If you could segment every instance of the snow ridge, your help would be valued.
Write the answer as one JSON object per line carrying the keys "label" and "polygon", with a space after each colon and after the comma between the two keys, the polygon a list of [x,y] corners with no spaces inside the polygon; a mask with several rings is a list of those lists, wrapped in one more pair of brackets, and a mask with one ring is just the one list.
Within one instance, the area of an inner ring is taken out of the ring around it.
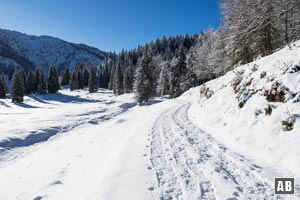
{"label": "snow ridge", "polygon": [[[106,55],[106,53],[96,48],[92,47],[82,44],[76,44],[64,41],[58,38],[47,36],[33,36],[21,33],[16,31],[12,31],[0,29],[0,39],[4,44],[12,49],[16,55],[27,59],[33,63],[37,67],[48,67],[53,64],[60,69],[63,69],[68,64],[72,69],[76,63],[81,62],[88,62],[94,64],[100,64]],[[23,65],[13,58],[4,58],[0,60],[1,63],[6,64],[10,61],[15,65],[14,61],[21,65]]]}

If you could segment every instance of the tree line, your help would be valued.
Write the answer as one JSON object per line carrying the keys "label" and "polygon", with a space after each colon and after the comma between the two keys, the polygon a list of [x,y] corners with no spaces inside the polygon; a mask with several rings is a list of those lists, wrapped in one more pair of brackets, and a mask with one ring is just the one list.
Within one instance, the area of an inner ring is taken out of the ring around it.
{"label": "tree line", "polygon": [[154,95],[168,95],[172,98],[177,97],[190,88],[201,84],[224,74],[228,71],[239,65],[248,63],[259,57],[268,55],[285,46],[286,45],[290,46],[292,42],[300,39],[300,0],[221,0],[220,7],[223,15],[220,27],[216,31],[211,28],[197,35],[190,36],[190,35],[158,39],[154,42],[149,43],[145,45],[129,51],[123,51],[116,56],[110,57],[102,64],[102,69],[110,72],[106,74],[107,87],[114,90],[115,94],[119,95],[125,93],[135,91],[137,100],[141,105]]}
{"label": "tree line", "polygon": [[94,66],[86,64],[77,64],[72,73],[67,66],[64,71],[59,74],[56,69],[53,65],[49,67],[49,70],[47,78],[42,68],[38,68],[33,71],[32,72],[31,67],[26,74],[25,70],[21,67],[14,72],[11,82],[11,86],[9,90],[4,72],[0,75],[0,98],[6,98],[7,94],[10,94],[13,103],[23,103],[25,95],[34,94],[55,94],[60,90],[61,86],[65,86],[69,85],[71,91],[75,90],[82,89],[86,86],[90,87],[89,88],[89,92],[92,93],[96,92],[98,88],[97,72],[97,68]]}

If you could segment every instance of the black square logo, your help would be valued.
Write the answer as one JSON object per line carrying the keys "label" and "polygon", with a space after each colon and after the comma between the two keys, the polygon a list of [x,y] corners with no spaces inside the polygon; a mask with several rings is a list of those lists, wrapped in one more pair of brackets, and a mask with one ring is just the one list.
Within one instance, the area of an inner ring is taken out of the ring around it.
{"label": "black square logo", "polygon": [[275,194],[294,194],[294,178],[275,178]]}

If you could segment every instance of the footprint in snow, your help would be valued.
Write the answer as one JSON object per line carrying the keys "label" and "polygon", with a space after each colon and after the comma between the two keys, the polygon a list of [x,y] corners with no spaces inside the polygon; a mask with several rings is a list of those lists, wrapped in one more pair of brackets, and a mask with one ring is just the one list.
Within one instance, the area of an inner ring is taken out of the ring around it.
{"label": "footprint in snow", "polygon": [[154,189],[154,187],[149,187],[148,189],[149,191],[153,191]]}
{"label": "footprint in snow", "polygon": [[53,185],[62,185],[63,183],[59,180],[57,180],[52,183],[50,184]]}

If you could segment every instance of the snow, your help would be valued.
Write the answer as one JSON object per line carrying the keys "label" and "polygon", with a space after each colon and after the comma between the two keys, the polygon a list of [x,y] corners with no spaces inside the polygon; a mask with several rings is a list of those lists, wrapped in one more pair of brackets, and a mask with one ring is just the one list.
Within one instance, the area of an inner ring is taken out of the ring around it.
{"label": "snow", "polygon": [[141,108],[136,105],[132,94],[115,97],[110,91],[102,90],[98,93],[90,94],[86,91],[79,91],[71,92],[63,89],[58,95],[46,95],[25,97],[24,105],[20,106],[12,104],[9,99],[0,101],[7,106],[1,106],[1,132],[0,144],[3,145],[3,141],[14,138],[19,138],[25,140],[27,135],[38,135],[44,132],[48,133],[56,129],[52,127],[60,127],[50,139],[32,144],[12,148],[1,153],[0,174],[0,188],[6,188],[0,192],[0,199],[34,199],[39,197],[46,199],[151,199],[151,192],[147,189],[152,186],[151,181],[153,176],[147,168],[151,165],[148,158],[150,141],[149,133],[155,120],[159,113],[171,106],[172,103],[151,104]]}
{"label": "snow", "polygon": [[[0,38],[8,44],[17,54],[26,58],[32,62],[38,67],[48,67],[52,64],[63,69],[68,65],[72,68],[78,63],[83,62],[88,62],[97,65],[101,63],[106,53],[95,48],[86,45],[80,44],[75,44],[64,41],[58,38],[47,36],[33,36],[21,33],[16,31],[12,31],[0,29]],[[7,63],[11,59],[6,59],[4,60],[0,58],[0,62],[7,65],[12,62]],[[13,61],[12,64],[16,64]]]}
{"label": "snow", "polygon": [[[252,63],[238,67],[224,76],[196,88],[192,88],[177,99],[165,99],[155,98],[146,105],[141,107],[136,105],[133,94],[115,96],[111,91],[100,89],[98,93],[90,94],[86,91],[71,91],[64,89],[57,94],[27,96],[23,104],[12,104],[10,99],[0,100],[0,200],[23,199],[27,200],[50,199],[176,199],[300,199],[300,164],[299,156],[300,152],[299,138],[300,118],[299,96],[300,90],[300,72],[291,73],[293,67],[300,62],[299,41],[292,46],[292,50],[286,48]],[[274,177],[296,177],[296,195],[274,196]],[[264,95],[277,80],[285,87],[289,89],[284,102],[268,102]],[[282,126],[281,120],[294,121],[293,131],[285,131]],[[272,108],[272,115],[265,115],[265,109],[269,104]],[[241,75],[236,83],[236,94],[232,85],[237,79],[237,74]],[[238,103],[245,100],[244,106],[240,108]],[[262,72],[266,72],[266,77],[261,77]]]}
{"label": "snow", "polygon": [[[299,72],[293,73],[287,73],[294,65],[299,65],[300,57],[300,42],[295,42],[291,50],[287,47],[269,56],[260,59],[252,63],[238,67],[233,72],[229,72],[224,76],[206,83],[206,87],[215,92],[210,99],[199,98],[199,87],[186,92],[181,98],[193,103],[189,112],[189,117],[193,123],[225,145],[234,151],[238,152],[259,163],[267,169],[272,171],[271,176],[286,177],[300,177],[300,160],[298,158],[300,154],[300,148],[299,144],[300,138],[300,111],[299,102],[294,102],[300,92],[300,79]],[[237,97],[231,85],[235,77],[236,71],[243,71],[241,85],[253,78],[251,85],[248,88],[259,91],[249,98],[243,108],[239,108]],[[289,99],[285,102],[268,102],[263,95],[264,91],[271,88],[272,83],[279,81],[296,96]],[[295,119],[294,127],[292,131],[284,131],[280,122],[291,116]],[[263,111],[269,103],[273,109],[271,116],[266,116]],[[268,74],[264,78],[260,78],[260,74],[264,71]],[[254,65],[258,66],[257,72],[252,70]],[[300,180],[296,179],[298,186],[299,191]],[[260,111],[257,117],[255,114],[256,111]]]}

